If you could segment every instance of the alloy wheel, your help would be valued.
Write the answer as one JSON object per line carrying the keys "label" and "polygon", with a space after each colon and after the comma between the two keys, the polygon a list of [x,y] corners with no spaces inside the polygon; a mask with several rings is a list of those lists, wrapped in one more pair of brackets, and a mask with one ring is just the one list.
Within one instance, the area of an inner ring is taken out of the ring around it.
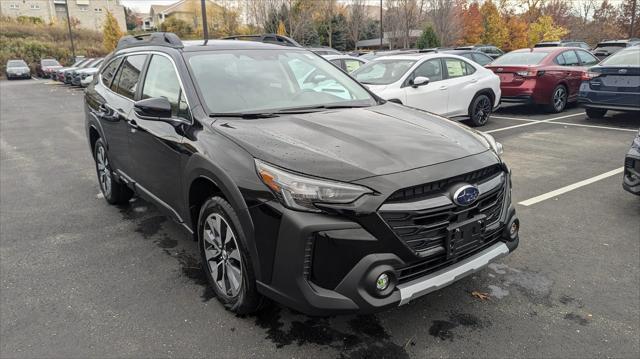
{"label": "alloy wheel", "polygon": [[566,100],[566,91],[564,87],[561,86],[557,88],[556,89],[553,95],[553,103],[554,107],[557,111],[561,111],[564,108]]}
{"label": "alloy wheel", "polygon": [[242,262],[239,248],[236,241],[236,237],[227,221],[219,213],[212,213],[207,218],[203,227],[203,241],[206,263],[215,284],[219,292],[224,294],[229,297],[234,297],[238,295],[242,284]]}
{"label": "alloy wheel", "polygon": [[489,98],[483,95],[477,103],[474,115],[474,120],[479,124],[483,124],[487,122],[491,112],[491,104]]}
{"label": "alloy wheel", "polygon": [[104,195],[108,197],[111,193],[111,170],[108,159],[106,155],[105,150],[103,146],[98,146],[96,157],[97,168],[100,185]]}

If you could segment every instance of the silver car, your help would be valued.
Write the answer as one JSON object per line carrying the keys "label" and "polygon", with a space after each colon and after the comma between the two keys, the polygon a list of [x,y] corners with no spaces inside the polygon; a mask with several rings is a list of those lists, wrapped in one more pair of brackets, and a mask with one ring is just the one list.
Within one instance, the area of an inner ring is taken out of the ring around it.
{"label": "silver car", "polygon": [[25,61],[20,59],[21,60],[9,60],[6,65],[6,71],[5,69],[7,79],[24,78],[31,78],[31,72],[29,67]]}

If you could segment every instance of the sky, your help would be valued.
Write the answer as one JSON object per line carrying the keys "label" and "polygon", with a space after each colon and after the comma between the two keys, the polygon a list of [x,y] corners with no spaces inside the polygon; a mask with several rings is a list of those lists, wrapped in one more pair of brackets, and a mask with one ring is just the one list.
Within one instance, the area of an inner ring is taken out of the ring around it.
{"label": "sky", "polygon": [[121,0],[120,3],[124,6],[135,9],[135,11],[147,13],[151,5],[166,5],[171,4],[176,2],[178,0]]}

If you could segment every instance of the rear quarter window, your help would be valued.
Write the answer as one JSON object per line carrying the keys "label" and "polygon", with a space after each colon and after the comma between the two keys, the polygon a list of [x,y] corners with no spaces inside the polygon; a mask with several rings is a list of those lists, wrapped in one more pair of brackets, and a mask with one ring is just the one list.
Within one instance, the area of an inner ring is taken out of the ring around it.
{"label": "rear quarter window", "polygon": [[102,72],[101,75],[102,84],[107,87],[109,87],[110,86],[113,79],[114,78],[119,66],[122,59],[123,58],[117,58],[108,64]]}

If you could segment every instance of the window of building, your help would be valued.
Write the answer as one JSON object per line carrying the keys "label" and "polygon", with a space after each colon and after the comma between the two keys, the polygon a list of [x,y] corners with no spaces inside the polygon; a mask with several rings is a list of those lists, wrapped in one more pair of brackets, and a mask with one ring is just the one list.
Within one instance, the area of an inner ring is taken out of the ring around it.
{"label": "window of building", "polygon": [[102,12],[102,8],[95,8],[94,11],[97,12]]}
{"label": "window of building", "polygon": [[89,10],[88,7],[89,6],[84,5],[82,6],[78,6],[79,11],[83,12],[87,12]]}
{"label": "window of building", "polygon": [[9,8],[12,9],[19,9],[19,5],[17,4],[10,4]]}
{"label": "window of building", "polygon": [[30,7],[31,10],[38,10],[40,9],[40,5],[36,4],[31,4]]}

